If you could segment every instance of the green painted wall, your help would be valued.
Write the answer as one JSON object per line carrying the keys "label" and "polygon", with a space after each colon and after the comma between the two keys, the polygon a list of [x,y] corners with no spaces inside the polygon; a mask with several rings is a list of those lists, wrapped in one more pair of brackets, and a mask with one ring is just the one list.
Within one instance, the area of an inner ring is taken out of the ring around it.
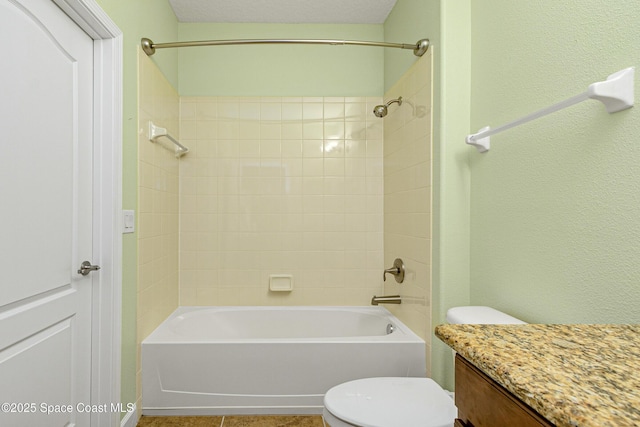
{"label": "green painted wall", "polygon": [[[177,22],[167,0],[158,1],[150,0],[129,1],[125,0],[97,0],[98,3],[123,32],[123,209],[137,209],[137,141],[138,137],[137,120],[138,105],[137,98],[137,59],[136,52],[141,37],[148,37],[152,39],[177,39]],[[136,402],[136,347],[137,263],[137,239],[135,234],[123,234],[122,323],[122,361],[121,384],[121,401],[127,403]],[[172,84],[177,86],[177,52],[169,52],[165,56],[154,58]]]}
{"label": "green painted wall", "polygon": [[[432,42],[437,44],[439,40],[439,1],[429,0],[398,0],[384,24],[384,38],[386,42],[412,44],[423,38],[428,38]],[[398,49],[384,49],[384,88],[385,92],[392,87],[418,58],[410,50]]]}
{"label": "green painted wall", "polygon": [[[451,307],[468,305],[470,301],[469,276],[470,272],[469,239],[470,187],[469,154],[468,147],[461,143],[469,126],[470,106],[470,8],[471,0],[442,0],[440,9],[441,45],[440,81],[433,82],[440,88],[440,114],[434,113],[434,122],[440,127],[438,144],[434,144],[434,170],[433,261],[432,324],[436,325],[445,322],[446,311]],[[447,389],[453,389],[453,366],[451,349],[437,338],[433,338],[432,361],[432,377]]]}
{"label": "green painted wall", "polygon": [[[471,155],[471,303],[491,305],[529,322],[560,323],[637,322],[640,303],[640,150],[640,108],[636,94],[636,107],[609,116],[598,101],[588,101],[493,137],[491,151],[484,155]],[[640,65],[640,9],[636,0],[532,1],[486,0],[472,3],[471,45],[472,49],[471,132],[485,125],[497,126],[585,91],[590,83],[606,79],[607,75],[627,67]]]}
{"label": "green painted wall", "polygon": [[[245,46],[222,46],[183,48],[179,49],[179,92],[181,96],[381,96],[383,92],[383,72],[384,50],[376,47],[305,45],[249,45]],[[343,39],[380,41],[384,39],[382,25],[268,24],[207,24],[179,23],[179,37],[181,41],[229,39],[294,39]],[[157,56],[164,55],[167,50],[156,52]]]}
{"label": "green painted wall", "polygon": [[[411,42],[425,36],[431,39],[434,51],[434,131],[433,324],[442,323],[447,307],[464,304],[487,304],[531,322],[638,322],[634,312],[640,301],[640,273],[636,265],[640,254],[640,190],[640,145],[635,142],[640,134],[639,107],[609,116],[598,102],[592,100],[492,138],[493,150],[482,156],[464,145],[464,135],[486,125],[498,125],[581,92],[593,81],[602,80],[609,74],[640,62],[640,11],[635,0],[534,1],[486,0],[480,3],[467,0],[399,0],[384,26],[217,24],[177,24],[166,1],[97,0],[124,32],[124,208],[135,208],[137,199],[136,96],[137,91],[135,50],[142,35],[157,42],[217,38],[341,38]],[[153,58],[182,95],[263,96],[379,96],[399,78],[415,59],[409,52],[375,48],[311,46],[246,46],[199,48],[160,51]],[[136,236],[124,236],[122,401],[135,400]],[[432,354],[433,378],[450,388],[450,352],[435,339]]]}
{"label": "green painted wall", "polygon": [[[433,126],[433,196],[432,257],[432,325],[443,323],[447,309],[453,306],[468,305],[470,300],[469,281],[469,175],[469,153],[467,147],[458,142],[464,138],[469,127],[470,105],[470,0],[399,0],[384,25],[386,41],[411,42],[425,37],[430,39],[434,55]],[[444,387],[453,388],[453,369],[450,348],[432,336],[431,365],[432,377]],[[385,88],[391,87],[413,62],[416,57],[405,52],[387,49],[385,53]]]}

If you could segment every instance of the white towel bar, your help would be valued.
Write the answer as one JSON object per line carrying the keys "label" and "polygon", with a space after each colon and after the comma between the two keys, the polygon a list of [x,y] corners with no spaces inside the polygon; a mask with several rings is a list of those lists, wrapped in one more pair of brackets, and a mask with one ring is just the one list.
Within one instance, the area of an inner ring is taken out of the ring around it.
{"label": "white towel bar", "polygon": [[591,84],[586,92],[580,94],[511,122],[495,128],[485,127],[480,129],[478,133],[466,136],[466,143],[475,146],[481,154],[488,151],[490,147],[490,136],[539,118],[589,99],[594,99],[602,102],[608,113],[614,113],[634,106],[634,67],[630,67],[608,76],[606,81],[598,82]]}
{"label": "white towel bar", "polygon": [[166,129],[161,127],[156,126],[153,122],[150,121],[149,124],[148,139],[152,142],[156,142],[157,138],[163,136],[169,139],[173,143],[177,146],[175,152],[176,157],[179,158],[188,152],[189,152],[189,149],[183,145],[173,137],[169,135]]}

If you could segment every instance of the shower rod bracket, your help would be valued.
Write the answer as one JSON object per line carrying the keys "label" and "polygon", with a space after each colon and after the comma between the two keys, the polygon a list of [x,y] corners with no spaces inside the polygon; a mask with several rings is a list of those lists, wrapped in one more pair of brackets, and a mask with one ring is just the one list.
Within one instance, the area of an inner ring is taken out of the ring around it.
{"label": "shower rod bracket", "polygon": [[420,40],[416,43],[416,47],[413,50],[414,55],[420,57],[424,55],[427,51],[430,45],[430,40],[425,38]]}
{"label": "shower rod bracket", "polygon": [[405,49],[411,49],[417,57],[423,56],[428,50],[430,43],[429,39],[422,39],[413,44],[379,42],[365,41],[341,40],[305,39],[248,39],[226,40],[190,41],[166,43],[154,43],[150,38],[141,38],[141,46],[144,52],[149,56],[153,55],[157,49],[166,48],[205,46],[236,45],[259,44],[314,44],[337,45],[351,45],[368,46],[387,47]]}
{"label": "shower rod bracket", "polygon": [[155,48],[152,41],[150,39],[146,38],[142,38],[141,41],[141,45],[142,49],[145,53],[148,56],[152,56],[155,52]]}

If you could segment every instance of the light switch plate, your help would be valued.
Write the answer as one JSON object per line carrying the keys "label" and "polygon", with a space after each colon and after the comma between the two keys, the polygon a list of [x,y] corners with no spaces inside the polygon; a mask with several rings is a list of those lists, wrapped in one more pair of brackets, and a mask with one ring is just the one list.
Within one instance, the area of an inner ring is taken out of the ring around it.
{"label": "light switch plate", "polygon": [[132,233],[136,232],[135,231],[135,211],[133,210],[123,210],[123,222],[122,220],[123,228],[123,234]]}

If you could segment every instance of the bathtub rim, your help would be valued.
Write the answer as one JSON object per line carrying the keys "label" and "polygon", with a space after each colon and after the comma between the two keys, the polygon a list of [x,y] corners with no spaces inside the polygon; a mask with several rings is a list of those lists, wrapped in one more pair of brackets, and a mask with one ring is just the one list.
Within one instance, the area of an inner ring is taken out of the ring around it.
{"label": "bathtub rim", "polygon": [[[246,343],[287,343],[298,342],[311,343],[315,342],[332,343],[344,343],[348,342],[371,343],[383,342],[396,343],[411,343],[420,342],[424,345],[425,341],[385,307],[361,306],[179,306],[142,341],[142,345],[184,344],[203,345],[214,343],[229,343],[233,344]],[[241,338],[233,339],[227,338],[200,340],[192,338],[178,338],[169,330],[168,325],[177,317],[187,312],[202,311],[210,311],[208,310],[221,312],[240,311],[293,311],[297,310],[314,311],[331,311],[356,312],[390,319],[396,329],[391,335],[368,336],[293,338]]]}

